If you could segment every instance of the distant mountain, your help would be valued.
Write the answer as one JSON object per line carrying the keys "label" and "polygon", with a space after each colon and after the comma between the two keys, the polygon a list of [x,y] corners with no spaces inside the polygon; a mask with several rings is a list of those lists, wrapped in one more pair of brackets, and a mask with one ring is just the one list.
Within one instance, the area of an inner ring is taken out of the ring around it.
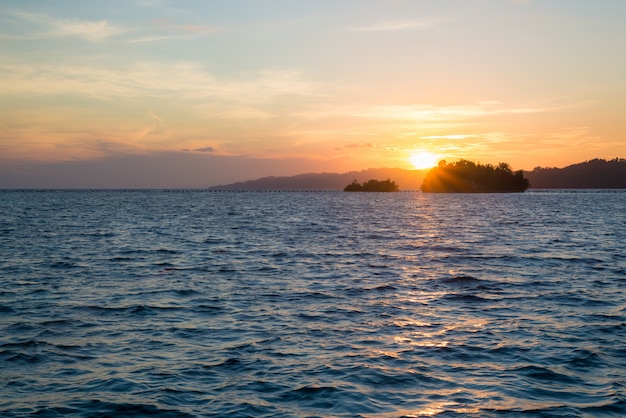
{"label": "distant mountain", "polygon": [[588,188],[607,189],[615,188],[617,189],[626,188],[626,159],[617,158],[609,161],[602,159],[595,159],[561,168],[544,168],[538,167],[531,171],[525,171],[524,176],[530,181],[530,187],[535,189],[550,188],[561,188],[565,189],[569,188],[580,189]]}
{"label": "distant mountain", "polygon": [[377,168],[358,171],[353,171],[345,173],[309,173],[286,177],[266,177],[254,180],[213,187],[209,190],[341,190],[355,180],[362,183],[372,179],[381,180],[389,179],[395,182],[401,190],[418,190],[428,170],[409,170],[397,168]]}
{"label": "distant mountain", "polygon": [[[259,179],[212,187],[210,190],[342,190],[355,180],[362,183],[372,179],[381,180],[389,179],[397,183],[401,190],[420,190],[424,179],[429,170],[409,170],[397,168],[379,168],[343,173],[309,173],[286,177],[264,177]],[[536,189],[547,188],[570,188],[574,189],[591,188],[626,188],[626,159],[617,158],[612,160],[595,159],[561,168],[544,168],[538,167],[530,171],[523,171],[524,177],[530,181],[530,188]]]}

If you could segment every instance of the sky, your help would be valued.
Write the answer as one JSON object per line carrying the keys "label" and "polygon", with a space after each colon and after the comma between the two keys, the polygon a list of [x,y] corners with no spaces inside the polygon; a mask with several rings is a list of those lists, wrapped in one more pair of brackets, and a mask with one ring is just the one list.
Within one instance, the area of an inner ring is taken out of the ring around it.
{"label": "sky", "polygon": [[626,53],[626,0],[135,0],[96,2],[56,0],[5,0],[0,3],[0,187],[204,187],[272,175],[292,175],[310,172],[342,172],[378,167],[414,168],[425,162],[417,154],[432,161],[466,159],[486,164],[508,163],[515,169],[563,166],[596,158],[626,157]]}

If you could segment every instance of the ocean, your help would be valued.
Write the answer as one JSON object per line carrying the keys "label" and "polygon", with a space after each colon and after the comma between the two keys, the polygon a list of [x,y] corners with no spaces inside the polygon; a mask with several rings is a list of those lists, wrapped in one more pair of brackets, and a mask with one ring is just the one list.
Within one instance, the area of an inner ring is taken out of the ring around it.
{"label": "ocean", "polygon": [[313,417],[549,417],[626,416],[626,190],[534,191],[512,194],[346,193],[340,192],[59,191],[0,191],[0,416]]}

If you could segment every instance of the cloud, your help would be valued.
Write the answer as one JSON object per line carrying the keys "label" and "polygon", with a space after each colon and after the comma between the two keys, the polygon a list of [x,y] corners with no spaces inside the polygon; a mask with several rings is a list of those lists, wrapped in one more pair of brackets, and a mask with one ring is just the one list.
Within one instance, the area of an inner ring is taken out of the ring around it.
{"label": "cloud", "polygon": [[55,32],[57,36],[76,36],[83,37],[88,40],[93,42],[116,36],[127,31],[120,27],[111,24],[105,20],[97,21],[62,20],[54,21]]}
{"label": "cloud", "polygon": [[171,34],[169,35],[146,35],[134,38],[128,40],[129,43],[133,44],[137,44],[154,42],[158,42],[172,40],[190,40],[194,37],[187,34]]}
{"label": "cloud", "polygon": [[98,141],[111,143],[127,152],[186,148],[197,153],[246,154],[259,152],[259,145],[229,149],[221,144],[212,149],[206,146],[207,142],[212,145],[217,141],[243,143],[241,138],[260,138],[264,144],[284,141],[284,123],[288,118],[292,121],[288,126],[298,126],[297,118],[291,115],[292,109],[315,100],[319,93],[316,86],[295,70],[265,71],[218,77],[205,70],[203,66],[188,62],[168,63],[142,62],[115,68],[84,65],[54,65],[4,64],[0,62],[0,100],[5,104],[0,116],[0,159],[30,158],[35,159],[66,159],[72,155],[90,158],[111,154],[111,150],[98,147]]}
{"label": "cloud", "polygon": [[166,19],[158,19],[152,21],[149,27],[145,28],[139,28],[136,30],[144,32],[139,36],[128,39],[128,42],[134,44],[165,41],[172,40],[190,40],[194,39],[221,31],[221,28],[207,25],[189,24],[175,24]]}
{"label": "cloud", "polygon": [[372,148],[374,145],[371,143],[352,143],[345,145],[344,148]]}
{"label": "cloud", "polygon": [[438,135],[422,136],[421,139],[434,139],[441,140],[439,139],[456,140],[460,140],[468,138],[473,138],[477,136],[478,135],[468,134],[454,134],[450,135]]}
{"label": "cloud", "polygon": [[[0,64],[0,90],[4,96],[9,94],[18,95],[30,94],[40,96],[66,94],[109,100],[118,99],[127,101],[136,98],[153,98],[170,99],[178,103],[187,102],[207,104],[211,102],[256,104],[268,102],[282,96],[319,96],[318,86],[302,77],[298,71],[290,70],[263,71],[236,76],[229,79],[219,79],[208,72],[199,64],[191,62],[162,63],[156,62],[138,62],[127,66],[115,68],[84,65],[50,65]],[[260,115],[249,108],[244,113],[257,117]],[[240,117],[242,112],[236,112],[235,116]],[[223,110],[231,112],[233,108]]]}
{"label": "cloud", "polygon": [[40,30],[27,35],[17,36],[12,36],[13,39],[41,39],[73,36],[80,37],[92,42],[96,42],[120,35],[128,31],[122,27],[112,24],[105,20],[94,21],[71,19],[57,19],[44,14],[37,14],[18,11],[8,13],[16,17],[22,19],[22,21],[28,21],[38,26]]}
{"label": "cloud", "polygon": [[105,20],[94,20],[62,19],[44,14],[19,11],[4,12],[13,17],[13,21],[17,20],[21,24],[29,23],[35,27],[25,28],[29,33],[20,35],[0,33],[0,39],[25,40],[75,37],[82,38],[90,42],[100,42],[113,39],[122,42],[127,42],[133,44],[174,40],[190,40],[216,32],[221,29],[212,26],[192,24],[174,24],[166,19],[156,20],[149,25],[141,25],[130,28],[120,26]]}
{"label": "cloud", "polygon": [[519,114],[543,112],[551,109],[526,107],[518,107],[508,108],[501,106],[499,102],[490,102],[481,102],[474,104],[440,106],[432,104],[398,105],[371,106],[366,108],[351,110],[347,110],[347,113],[357,117],[362,117],[376,119],[386,119],[412,121],[440,121],[459,120],[486,116],[506,114]]}
{"label": "cloud", "polygon": [[373,120],[397,122],[415,122],[420,121],[435,122],[458,121],[481,117],[506,114],[522,114],[543,112],[564,108],[526,107],[506,107],[501,102],[493,101],[482,101],[476,103],[453,105],[440,105],[423,103],[395,105],[346,105],[342,106],[330,105],[318,109],[298,112],[297,115],[303,118],[315,119],[345,117],[350,118],[361,118]]}
{"label": "cloud", "polygon": [[422,20],[398,20],[381,22],[365,26],[351,28],[350,30],[356,32],[390,32],[427,29],[448,21],[443,19],[424,19]]}

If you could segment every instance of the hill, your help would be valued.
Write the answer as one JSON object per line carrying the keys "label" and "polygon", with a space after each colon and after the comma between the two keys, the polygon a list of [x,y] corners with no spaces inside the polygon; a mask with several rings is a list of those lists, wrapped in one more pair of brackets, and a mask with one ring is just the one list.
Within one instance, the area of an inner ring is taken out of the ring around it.
{"label": "hill", "polygon": [[616,158],[612,160],[595,159],[561,168],[545,168],[537,167],[531,171],[525,171],[524,175],[530,182],[530,187],[535,189],[550,188],[565,189],[570,188],[579,189],[583,188],[596,189],[626,188],[626,159]]}
{"label": "hill", "polygon": [[[391,179],[396,182],[401,190],[420,190],[424,179],[429,170],[410,170],[395,168],[379,168],[343,173],[311,173],[282,177],[264,177],[259,179],[212,187],[208,190],[341,190],[348,184],[355,180],[362,183],[374,178]],[[617,158],[612,160],[595,159],[561,168],[544,168],[538,167],[530,171],[523,171],[523,176],[529,180],[531,189],[554,188],[569,188],[573,189],[592,188],[626,188],[626,159]]]}
{"label": "hill", "polygon": [[423,180],[428,170],[409,170],[397,168],[377,168],[358,171],[353,171],[345,173],[309,173],[286,177],[264,177],[260,179],[212,187],[210,190],[343,190],[345,186],[353,181],[361,182],[365,182],[373,178],[378,178],[391,179],[396,182],[401,190],[418,190],[421,186]]}

